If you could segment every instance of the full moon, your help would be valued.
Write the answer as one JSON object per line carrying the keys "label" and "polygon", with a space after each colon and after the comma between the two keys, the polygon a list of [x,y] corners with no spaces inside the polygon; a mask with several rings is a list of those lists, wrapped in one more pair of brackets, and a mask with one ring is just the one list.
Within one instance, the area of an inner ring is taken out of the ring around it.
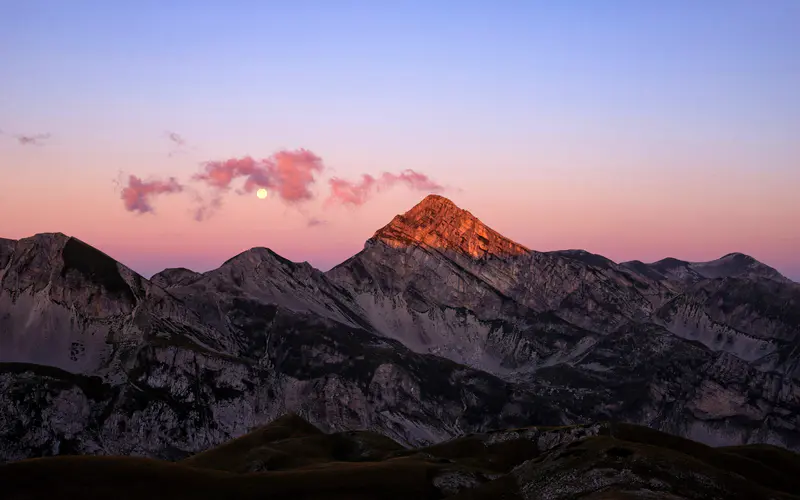
{"label": "full moon", "polygon": [[258,190],[256,194],[259,199],[264,199],[267,197],[268,193],[266,189],[262,188]]}

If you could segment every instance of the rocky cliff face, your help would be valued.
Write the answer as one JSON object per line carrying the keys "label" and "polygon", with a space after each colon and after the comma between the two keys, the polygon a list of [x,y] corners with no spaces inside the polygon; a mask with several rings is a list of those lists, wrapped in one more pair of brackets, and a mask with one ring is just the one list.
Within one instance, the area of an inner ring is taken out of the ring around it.
{"label": "rocky cliff face", "polygon": [[0,272],[0,361],[27,362],[57,367],[77,373],[93,373],[108,362],[116,346],[128,343],[137,344],[140,339],[126,328],[126,319],[131,317],[146,294],[146,281],[114,260],[82,242],[60,234],[41,234],[15,242],[4,267]]}
{"label": "rocky cliff face", "polygon": [[508,257],[528,254],[530,250],[504,237],[484,224],[470,213],[459,208],[448,199],[438,195],[429,195],[423,201],[404,214],[396,216],[388,225],[376,232],[373,238],[395,248],[404,248],[410,246],[425,247],[436,251],[453,252],[476,259],[490,257]]}
{"label": "rocky cliff face", "polygon": [[10,239],[0,238],[0,269],[4,269],[8,263],[14,248],[16,241]]}
{"label": "rocky cliff face", "polygon": [[357,255],[326,273],[287,260],[266,249],[252,249],[203,275],[182,269],[167,270],[147,280],[79,240],[55,233],[19,240],[0,240],[0,460],[65,453],[134,454],[175,459],[220,443],[293,410],[324,430],[372,429],[407,444],[422,445],[467,432],[519,425],[559,425],[611,418],[638,423],[713,444],[770,443],[800,449],[800,388],[798,384],[798,286],[749,258],[725,256],[720,262],[689,266],[696,277],[678,280],[664,265],[619,263],[583,251],[535,252],[506,239],[442,197],[433,195],[377,232]]}

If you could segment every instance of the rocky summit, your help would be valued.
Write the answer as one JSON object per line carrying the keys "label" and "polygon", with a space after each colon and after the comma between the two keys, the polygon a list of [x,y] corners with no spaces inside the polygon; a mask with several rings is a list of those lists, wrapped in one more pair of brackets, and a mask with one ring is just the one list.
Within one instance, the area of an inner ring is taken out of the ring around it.
{"label": "rocky summit", "polygon": [[[447,199],[432,195],[376,232],[359,253],[327,272],[286,259],[265,248],[254,248],[203,274],[184,269],[167,269],[148,280],[84,242],[62,234],[40,234],[16,241],[0,239],[0,462],[56,455],[109,455],[181,460],[226,443],[289,413],[297,414],[323,433],[373,432],[403,447],[428,447],[470,434],[530,426],[578,426],[610,421],[634,424],[713,446],[772,445],[800,451],[800,286],[768,266],[742,254],[729,254],[713,262],[695,263],[669,259],[650,264],[636,261],[621,263],[581,250],[536,252],[505,238]],[[576,455],[546,455],[537,463],[520,462],[514,476],[535,491],[548,487],[541,478],[567,464],[582,465]],[[586,447],[585,457],[615,456],[611,443]],[[89,462],[47,462],[37,474],[56,463],[77,471]],[[524,498],[559,498],[514,490]],[[645,477],[644,468],[623,473]],[[574,482],[563,476],[564,489]]]}
{"label": "rocky summit", "polygon": [[528,254],[530,250],[504,237],[484,224],[470,213],[457,207],[453,202],[439,195],[429,195],[423,201],[406,213],[395,217],[389,224],[375,233],[373,239],[395,248],[414,247],[422,246],[444,252],[455,252],[477,259],[493,256],[511,256]]}

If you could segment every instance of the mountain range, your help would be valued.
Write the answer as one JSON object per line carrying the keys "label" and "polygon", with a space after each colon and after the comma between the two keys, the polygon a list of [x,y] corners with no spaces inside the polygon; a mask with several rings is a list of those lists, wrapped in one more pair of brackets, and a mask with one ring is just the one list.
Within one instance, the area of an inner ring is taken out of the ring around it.
{"label": "mountain range", "polygon": [[0,239],[0,462],[54,455],[129,455],[171,460],[183,459],[240,436],[287,413],[296,413],[324,432],[375,431],[405,446],[425,447],[467,434],[508,427],[577,425],[600,421],[629,422],[718,447],[762,443],[800,451],[800,286],[751,256],[735,253],[704,263],[667,259],[648,264],[637,261],[619,263],[582,250],[537,252],[509,240],[445,198],[432,194],[376,232],[359,253],[327,272],[286,259],[265,248],[253,248],[204,273],[168,268],[148,280],[83,241],[55,232],[17,240]]}

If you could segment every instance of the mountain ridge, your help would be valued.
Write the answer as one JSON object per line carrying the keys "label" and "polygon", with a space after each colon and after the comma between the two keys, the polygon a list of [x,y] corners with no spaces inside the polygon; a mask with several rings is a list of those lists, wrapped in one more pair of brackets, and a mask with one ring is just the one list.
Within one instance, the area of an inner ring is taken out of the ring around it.
{"label": "mountain ridge", "polygon": [[668,257],[652,263],[645,264],[640,261],[630,261],[621,263],[621,265],[641,270],[644,266],[664,277],[687,283],[695,283],[704,279],[710,279],[751,275],[770,279],[778,281],[795,283],[791,279],[783,275],[775,269],[746,254],[738,252],[732,252],[710,261],[686,261],[671,257]]}
{"label": "mountain ridge", "polygon": [[[380,241],[393,246],[401,246],[411,244],[425,245],[442,250],[455,250],[472,257],[524,255],[535,251],[502,235],[482,222],[470,212],[459,207],[445,196],[431,193],[405,213],[397,215],[385,226],[377,230],[367,241]],[[565,249],[539,253],[559,255],[587,261],[594,260],[594,265],[602,266],[604,262],[627,267],[639,273],[645,265],[655,272],[666,267],[693,266],[711,267],[728,259],[740,259],[763,270],[765,277],[796,283],[770,266],[745,253],[730,252],[718,258],[707,261],[688,261],[669,256],[650,263],[637,260],[616,262],[610,258],[581,249]],[[2,249],[19,241],[40,238],[74,239],[83,243],[80,239],[60,232],[44,232],[17,239],[0,237],[0,259],[3,259]],[[266,247],[258,246],[243,251],[226,260],[220,267],[250,252],[265,251],[276,258],[298,265],[312,265],[305,262],[295,262]],[[441,238],[443,230],[438,226],[449,226],[467,233],[467,238],[456,241],[461,232],[450,238]],[[152,275],[149,279],[166,272],[189,272],[197,274],[205,274],[185,267],[164,269]],[[489,248],[483,240],[488,236],[497,243]],[[438,211],[443,211],[451,217],[430,217]],[[342,265],[347,259],[332,268]],[[700,275],[705,279],[712,276]],[[468,227],[460,228],[461,223]]]}

